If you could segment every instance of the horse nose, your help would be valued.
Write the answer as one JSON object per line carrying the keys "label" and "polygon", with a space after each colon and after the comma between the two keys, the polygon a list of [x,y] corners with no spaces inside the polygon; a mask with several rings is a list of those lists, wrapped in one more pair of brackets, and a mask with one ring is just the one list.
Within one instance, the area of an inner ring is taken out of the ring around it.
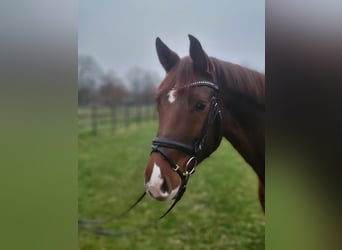
{"label": "horse nose", "polygon": [[162,172],[162,168],[153,160],[148,166],[145,171],[145,188],[146,192],[153,198],[157,200],[162,201],[171,199],[175,198],[177,194],[181,184],[181,182],[177,174],[171,175],[175,173],[166,166],[165,172]]}
{"label": "horse nose", "polygon": [[159,176],[159,180],[155,181],[155,180],[151,182],[150,180],[146,185],[146,189],[149,195],[158,200],[162,200],[160,201],[166,200],[169,196],[170,195],[169,186],[167,182],[164,178],[160,177]]}
{"label": "horse nose", "polygon": [[166,179],[163,175],[161,171],[161,169],[155,162],[152,168],[152,170],[149,174],[150,176],[148,180],[145,184],[146,192],[152,196],[154,198],[158,200],[165,200],[169,197],[170,193],[170,185]]}

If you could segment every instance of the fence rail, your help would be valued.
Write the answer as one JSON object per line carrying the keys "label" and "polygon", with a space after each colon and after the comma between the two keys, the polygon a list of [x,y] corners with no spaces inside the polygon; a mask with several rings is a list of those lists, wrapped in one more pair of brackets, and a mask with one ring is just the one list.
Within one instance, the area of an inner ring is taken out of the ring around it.
{"label": "fence rail", "polygon": [[141,105],[139,106],[123,106],[103,107],[99,106],[85,107],[79,107],[78,112],[78,128],[79,132],[89,132],[95,136],[99,130],[107,129],[114,132],[118,129],[127,128],[135,124],[139,125],[141,122],[156,120],[158,115],[154,106],[147,106]]}

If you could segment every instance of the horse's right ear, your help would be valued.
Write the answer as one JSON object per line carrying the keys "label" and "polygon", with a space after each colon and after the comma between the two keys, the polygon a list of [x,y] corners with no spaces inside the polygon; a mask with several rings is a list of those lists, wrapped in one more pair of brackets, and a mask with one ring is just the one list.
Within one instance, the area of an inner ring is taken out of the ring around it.
{"label": "horse's right ear", "polygon": [[212,75],[214,71],[214,66],[210,60],[208,56],[203,49],[199,41],[193,36],[189,34],[190,46],[190,56],[193,62],[195,70],[200,71],[198,72],[208,73]]}
{"label": "horse's right ear", "polygon": [[174,65],[178,62],[179,58],[179,57],[176,53],[171,50],[163,43],[159,37],[157,37],[156,42],[156,48],[159,60],[166,72],[169,72]]}

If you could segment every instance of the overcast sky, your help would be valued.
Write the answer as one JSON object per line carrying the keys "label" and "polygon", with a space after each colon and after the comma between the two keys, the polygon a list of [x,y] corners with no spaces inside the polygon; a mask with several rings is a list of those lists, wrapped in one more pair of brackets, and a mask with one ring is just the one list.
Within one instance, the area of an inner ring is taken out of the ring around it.
{"label": "overcast sky", "polygon": [[189,45],[188,34],[192,34],[199,40],[209,56],[213,56],[217,58],[235,63],[247,65],[259,71],[264,71],[265,67],[264,57],[265,51],[264,47],[265,39],[265,10],[264,1],[234,0],[182,0],[165,1],[151,0],[125,0],[120,1],[106,0],[97,1],[91,0],[80,0],[79,5],[79,15],[78,42],[79,54],[92,55],[104,70],[112,69],[121,76],[125,75],[129,69],[136,66],[157,72],[162,76],[164,72],[159,63],[155,50],[155,40],[158,35],[168,46],[182,57],[188,55]]}

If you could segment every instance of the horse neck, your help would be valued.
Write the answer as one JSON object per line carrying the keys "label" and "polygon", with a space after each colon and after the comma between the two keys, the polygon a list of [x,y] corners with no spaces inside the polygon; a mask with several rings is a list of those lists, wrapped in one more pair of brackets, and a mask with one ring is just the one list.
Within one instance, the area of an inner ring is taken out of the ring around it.
{"label": "horse neck", "polygon": [[[264,102],[264,78],[262,74],[237,65],[216,60],[216,80],[220,86],[220,95],[223,124],[223,136],[227,139],[259,176],[260,180],[264,183],[264,170],[265,166],[264,151],[264,118],[265,113]],[[256,87],[258,89],[252,89]],[[259,86],[254,85],[259,84]]]}

